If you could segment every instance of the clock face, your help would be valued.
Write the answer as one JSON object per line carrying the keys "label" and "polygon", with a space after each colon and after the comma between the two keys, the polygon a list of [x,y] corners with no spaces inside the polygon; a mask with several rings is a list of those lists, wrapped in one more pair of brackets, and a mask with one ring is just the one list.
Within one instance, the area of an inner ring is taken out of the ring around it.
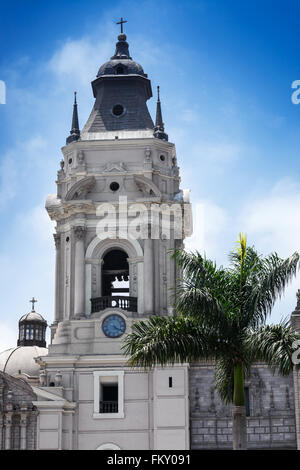
{"label": "clock face", "polygon": [[125,331],[126,327],[126,325],[125,321],[121,316],[116,314],[112,314],[105,318],[105,319],[102,324],[102,328],[104,333],[107,337],[114,338],[120,337]]}

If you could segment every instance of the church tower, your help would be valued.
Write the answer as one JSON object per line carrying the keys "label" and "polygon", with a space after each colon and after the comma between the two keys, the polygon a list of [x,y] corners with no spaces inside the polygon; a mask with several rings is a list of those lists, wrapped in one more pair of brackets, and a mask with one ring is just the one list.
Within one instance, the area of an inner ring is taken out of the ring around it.
{"label": "church tower", "polygon": [[44,393],[36,403],[39,412],[38,449],[189,449],[188,388],[187,366],[181,365],[148,371],[128,367],[121,349],[126,334],[130,332],[133,322],[147,318],[151,315],[172,315],[176,280],[179,274],[174,260],[171,256],[173,250],[183,245],[183,238],[191,233],[191,213],[188,191],[181,191],[175,147],[168,139],[163,122],[161,104],[158,87],[156,120],[154,125],[146,104],[152,96],[151,82],[141,66],[131,58],[121,19],[121,30],[114,54],[109,61],[102,65],[92,83],[95,104],[83,129],[79,128],[77,97],[75,93],[71,131],[62,150],[63,156],[57,178],[57,195],[47,196],[46,208],[51,219],[56,221],[55,245],[56,256],[55,311],[48,356],[38,358],[41,369],[41,386]]}

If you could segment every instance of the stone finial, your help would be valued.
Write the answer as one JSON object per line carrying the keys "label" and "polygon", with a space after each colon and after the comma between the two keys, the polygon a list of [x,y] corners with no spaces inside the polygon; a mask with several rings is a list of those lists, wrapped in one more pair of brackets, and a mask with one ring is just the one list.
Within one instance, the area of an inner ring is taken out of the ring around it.
{"label": "stone finial", "polygon": [[57,371],[57,372],[55,376],[55,384],[57,387],[61,387],[62,383],[62,375],[60,371]]}
{"label": "stone finial", "polygon": [[39,381],[41,386],[46,386],[46,374],[44,370],[42,370],[39,375]]}
{"label": "stone finial", "polygon": [[13,399],[13,392],[10,390],[8,390],[7,397],[7,401],[8,403],[12,403]]}

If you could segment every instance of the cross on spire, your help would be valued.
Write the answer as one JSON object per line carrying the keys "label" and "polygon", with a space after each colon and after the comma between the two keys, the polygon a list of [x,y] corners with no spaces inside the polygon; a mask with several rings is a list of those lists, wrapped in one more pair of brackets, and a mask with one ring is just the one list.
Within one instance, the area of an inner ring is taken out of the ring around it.
{"label": "cross on spire", "polygon": [[29,302],[33,303],[32,304],[32,311],[34,311],[34,304],[38,301],[33,297]]}
{"label": "cross on spire", "polygon": [[126,21],[128,20],[123,20],[122,16],[121,18],[121,21],[116,23],[118,26],[120,23],[121,27],[121,35],[123,32],[123,24],[128,22]]}

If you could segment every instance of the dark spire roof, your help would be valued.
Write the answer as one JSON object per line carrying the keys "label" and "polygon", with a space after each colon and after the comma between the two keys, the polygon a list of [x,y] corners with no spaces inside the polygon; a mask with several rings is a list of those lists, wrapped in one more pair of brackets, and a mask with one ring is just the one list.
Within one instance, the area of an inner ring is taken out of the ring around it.
{"label": "dark spire roof", "polygon": [[129,130],[150,130],[149,134],[153,132],[154,124],[152,120],[146,104],[147,100],[152,97],[151,83],[140,64],[136,62],[130,57],[128,44],[126,41],[126,35],[122,32],[118,37],[115,52],[111,59],[100,67],[96,78],[92,83],[93,93],[96,100],[92,111],[89,118],[82,131],[81,135],[85,135],[88,132],[94,133],[110,131]]}
{"label": "dark spire roof", "polygon": [[164,131],[164,125],[162,117],[161,105],[159,93],[159,85],[157,88],[158,97],[157,100],[156,119],[154,130],[154,136],[157,138],[168,141],[168,136]]}
{"label": "dark spire roof", "polygon": [[77,140],[80,138],[80,133],[78,117],[76,94],[78,93],[74,92],[74,103],[73,108],[72,127],[70,132],[70,136],[67,137],[66,142],[67,144]]}

